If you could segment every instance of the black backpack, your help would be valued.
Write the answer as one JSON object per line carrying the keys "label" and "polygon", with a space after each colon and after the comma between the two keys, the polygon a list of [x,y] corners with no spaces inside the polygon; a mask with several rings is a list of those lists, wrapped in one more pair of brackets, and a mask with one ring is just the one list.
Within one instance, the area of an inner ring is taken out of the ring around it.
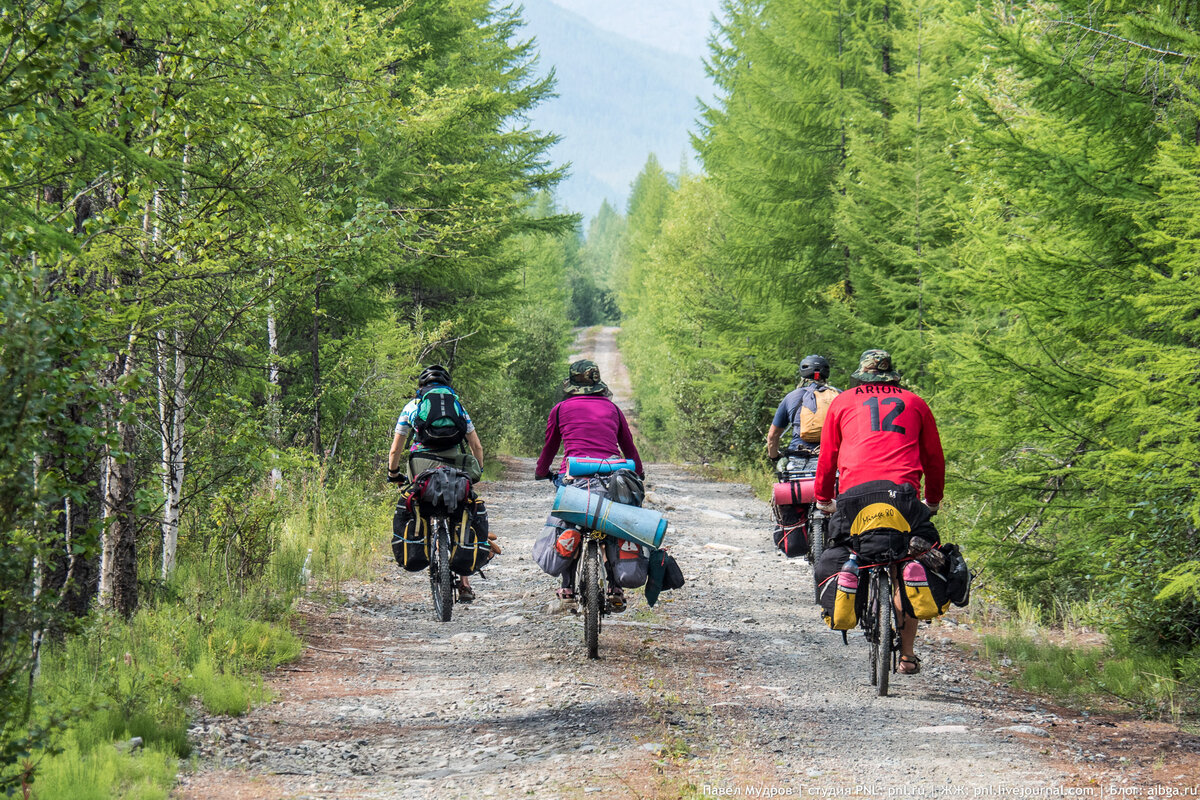
{"label": "black backpack", "polygon": [[436,451],[458,446],[463,440],[467,432],[467,424],[460,405],[452,390],[446,387],[438,386],[424,391],[418,399],[418,406],[413,418],[413,424],[416,440],[421,444]]}

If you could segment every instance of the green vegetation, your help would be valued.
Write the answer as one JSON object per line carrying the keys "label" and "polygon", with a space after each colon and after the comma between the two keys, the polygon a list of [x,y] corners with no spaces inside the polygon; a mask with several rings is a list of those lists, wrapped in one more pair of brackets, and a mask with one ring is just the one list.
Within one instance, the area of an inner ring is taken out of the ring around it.
{"label": "green vegetation", "polygon": [[1011,607],[1023,599],[1051,612],[1088,599],[1098,607],[1107,632],[1154,657],[1200,648],[1200,526],[1197,319],[1195,219],[1200,208],[1196,23],[1188,5],[1054,3],[1048,6],[980,6],[966,2],[728,0],[711,47],[710,67],[719,96],[703,113],[696,142],[704,175],[670,175],[652,158],[634,185],[619,241],[608,245],[641,428],[651,452],[761,471],[767,423],[806,353],[822,353],[833,361],[832,384],[845,387],[863,349],[890,349],[907,383],[930,399],[949,458],[949,485],[940,525],[947,539],[959,541],[996,594]]}
{"label": "green vegetation", "polygon": [[[29,0],[0,13],[0,217],[5,267],[0,273],[0,613],[0,792],[79,779],[56,749],[85,755],[99,793],[160,784],[162,753],[184,754],[187,705],[194,696],[213,713],[241,713],[266,695],[253,676],[297,652],[287,612],[304,574],[335,590],[387,541],[389,503],[363,485],[380,486],[393,426],[423,364],[447,364],[488,452],[532,448],[566,354],[572,269],[580,245],[575,218],[555,210],[546,197],[563,173],[545,157],[554,137],[524,125],[528,112],[553,90],[514,9],[480,0],[353,4],[316,0],[262,7],[226,3]],[[110,742],[138,735],[147,749],[114,760]]]}
{"label": "green vegetation", "polygon": [[1019,615],[1008,615],[998,624],[985,624],[979,652],[1001,676],[1008,677],[1021,689],[1048,695],[1071,705],[1094,710],[1111,709],[1180,720],[1193,714],[1200,697],[1200,665],[1185,651],[1153,652],[1115,636],[1101,645],[1093,637],[1080,637],[1072,626],[1060,629],[1039,621],[1044,615],[1028,603],[1022,603]]}

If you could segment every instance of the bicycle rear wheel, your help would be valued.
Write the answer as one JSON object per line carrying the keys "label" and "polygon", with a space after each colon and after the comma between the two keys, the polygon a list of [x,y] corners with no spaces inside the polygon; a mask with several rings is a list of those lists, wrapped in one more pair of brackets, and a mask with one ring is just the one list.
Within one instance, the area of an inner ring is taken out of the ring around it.
{"label": "bicycle rear wheel", "polygon": [[892,662],[893,621],[891,581],[886,568],[877,568],[872,573],[870,601],[873,610],[877,616],[875,640],[872,644],[872,663],[878,696],[882,697],[887,696]]}
{"label": "bicycle rear wheel", "polygon": [[434,605],[435,619],[445,623],[451,620],[454,601],[454,580],[449,566],[450,556],[450,537],[447,521],[444,516],[434,516],[430,533],[432,549],[430,568],[431,591]]}
{"label": "bicycle rear wheel", "polygon": [[581,588],[584,607],[584,635],[588,659],[597,659],[599,639],[601,611],[604,601],[601,566],[599,552],[599,543],[595,540],[588,540],[582,564]]}

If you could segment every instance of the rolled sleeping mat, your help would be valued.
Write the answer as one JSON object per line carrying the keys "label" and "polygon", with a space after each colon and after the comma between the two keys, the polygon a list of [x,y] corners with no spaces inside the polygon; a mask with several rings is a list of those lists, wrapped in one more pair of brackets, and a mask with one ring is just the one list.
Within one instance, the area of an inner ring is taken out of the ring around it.
{"label": "rolled sleeping mat", "polygon": [[613,502],[595,493],[591,493],[572,486],[563,486],[558,489],[552,510],[553,515],[569,523],[655,548],[661,547],[668,522],[657,512],[633,506]]}
{"label": "rolled sleeping mat", "polygon": [[597,474],[609,474],[622,469],[635,470],[635,463],[631,460],[624,460],[578,457],[571,457],[567,459],[568,464],[567,475],[571,477],[584,477]]}
{"label": "rolled sleeping mat", "polygon": [[815,478],[804,478],[795,481],[779,482],[774,485],[773,495],[776,505],[796,505],[807,504],[815,502]]}

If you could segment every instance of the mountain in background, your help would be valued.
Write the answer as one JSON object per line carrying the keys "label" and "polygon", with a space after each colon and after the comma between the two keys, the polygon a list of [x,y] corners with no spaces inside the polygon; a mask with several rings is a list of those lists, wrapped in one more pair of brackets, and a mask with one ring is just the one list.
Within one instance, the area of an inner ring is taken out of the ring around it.
{"label": "mountain in background", "polygon": [[591,0],[553,0],[554,4],[584,17],[596,27],[618,34],[659,49],[697,59],[708,57],[707,42],[711,29],[711,17],[720,11],[720,0]]}
{"label": "mountain in background", "polygon": [[536,37],[542,74],[555,69],[558,95],[532,111],[531,126],[559,134],[563,139],[550,153],[556,163],[571,162],[571,175],[555,190],[559,209],[582,213],[585,221],[596,213],[604,199],[623,212],[631,184],[652,152],[668,171],[679,169],[686,159],[688,169],[695,169],[689,137],[698,114],[698,98],[711,99],[712,88],[700,58],[673,53],[600,28],[583,17],[546,0],[525,0],[523,17],[528,24],[521,35]]}

